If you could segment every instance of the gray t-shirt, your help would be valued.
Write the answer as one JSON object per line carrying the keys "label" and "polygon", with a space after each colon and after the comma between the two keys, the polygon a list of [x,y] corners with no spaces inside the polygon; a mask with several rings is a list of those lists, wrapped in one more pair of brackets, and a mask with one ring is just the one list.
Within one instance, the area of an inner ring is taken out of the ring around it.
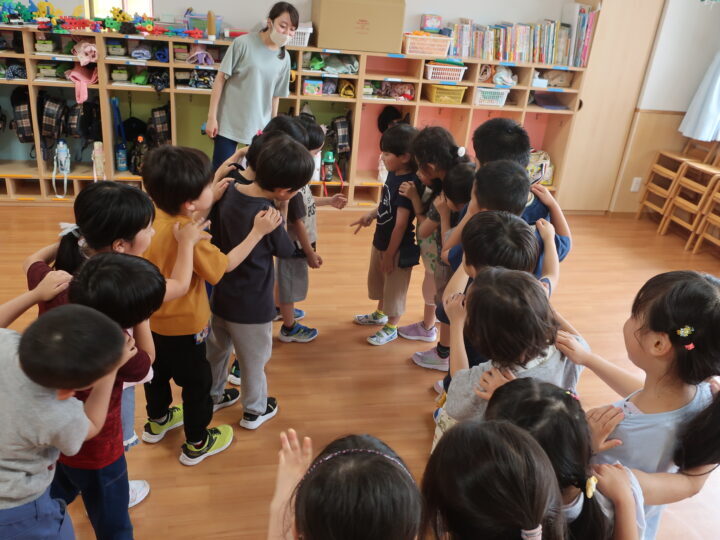
{"label": "gray t-shirt", "polygon": [[[316,205],[315,199],[309,186],[305,184],[299,191],[296,197],[300,197],[304,208],[304,214],[300,217],[306,230],[310,243],[315,244],[317,240],[317,228]],[[291,239],[301,251],[302,249],[297,236],[290,227],[288,233]],[[289,216],[287,221],[291,221]]]}
{"label": "gray t-shirt", "polygon": [[[454,374],[447,395],[445,409],[448,415],[457,421],[461,421],[473,418],[482,418],[488,402],[475,395],[474,388],[484,373],[493,367],[492,362],[485,362],[469,369],[461,370]],[[517,378],[532,377],[542,381],[551,383],[563,388],[574,392],[583,367],[574,364],[553,345],[547,348],[544,355],[530,361],[526,366],[512,369]],[[590,349],[587,344],[581,337],[575,336],[585,349]]]}
{"label": "gray t-shirt", "polygon": [[60,452],[66,455],[74,455],[78,453],[88,433],[90,420],[85,416],[83,403],[76,399],[58,400],[55,391],[35,384],[22,372],[17,353],[21,334],[5,329],[0,329],[0,449],[0,509],[14,508],[35,500],[43,494],[51,483],[55,473],[55,463]]}
{"label": "gray t-shirt", "polygon": [[236,38],[228,49],[222,61],[219,71],[225,74],[226,81],[218,107],[218,134],[239,143],[250,144],[252,137],[270,121],[272,109],[272,98],[277,97],[285,97],[289,96],[290,56],[287,50],[283,59],[278,58],[279,51],[268,49],[258,31]]}

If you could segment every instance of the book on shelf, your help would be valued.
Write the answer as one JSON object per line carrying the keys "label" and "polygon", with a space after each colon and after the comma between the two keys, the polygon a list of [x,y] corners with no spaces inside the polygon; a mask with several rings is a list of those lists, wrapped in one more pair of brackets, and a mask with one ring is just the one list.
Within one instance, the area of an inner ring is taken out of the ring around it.
{"label": "book on shelf", "polygon": [[598,10],[593,10],[589,5],[572,2],[563,7],[561,19],[557,20],[549,19],[536,23],[523,23],[501,22],[494,24],[476,24],[472,19],[462,18],[459,23],[447,25],[452,32],[452,38],[449,56],[474,57],[482,60],[527,63],[538,63],[564,65],[575,67],[586,67],[593,34],[597,20]]}

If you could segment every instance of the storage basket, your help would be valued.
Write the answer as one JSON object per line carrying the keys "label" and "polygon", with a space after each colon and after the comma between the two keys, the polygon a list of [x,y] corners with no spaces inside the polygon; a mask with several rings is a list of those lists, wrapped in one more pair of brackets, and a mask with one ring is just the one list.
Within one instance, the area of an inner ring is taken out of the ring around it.
{"label": "storage basket", "polygon": [[405,54],[424,55],[439,57],[443,57],[447,56],[451,42],[451,38],[442,36],[423,36],[408,34],[404,34],[404,44],[403,49]]}
{"label": "storage basket", "polygon": [[508,89],[502,89],[477,87],[476,91],[475,98],[475,106],[496,106],[501,107],[504,105],[510,90]]}
{"label": "storage basket", "polygon": [[115,56],[126,56],[127,50],[124,46],[120,44],[115,44],[111,45],[107,44],[107,51],[110,55]]}
{"label": "storage basket", "polygon": [[49,40],[38,40],[35,44],[35,50],[38,52],[53,52],[55,49],[55,45],[53,41]]}
{"label": "storage basket", "polygon": [[298,28],[295,33],[293,38],[288,42],[288,46],[299,47],[304,47],[308,46],[310,36],[313,32],[313,27],[307,28]]}
{"label": "storage basket", "polygon": [[467,67],[446,65],[430,64],[425,65],[425,78],[429,80],[438,80],[454,82],[460,82],[462,79]]}
{"label": "storage basket", "polygon": [[432,103],[455,105],[461,104],[467,87],[461,86],[431,85],[423,85],[423,89],[427,89],[425,96]]}
{"label": "storage basket", "polygon": [[44,77],[57,77],[57,66],[54,64],[45,64],[39,63],[37,66],[39,76]]}

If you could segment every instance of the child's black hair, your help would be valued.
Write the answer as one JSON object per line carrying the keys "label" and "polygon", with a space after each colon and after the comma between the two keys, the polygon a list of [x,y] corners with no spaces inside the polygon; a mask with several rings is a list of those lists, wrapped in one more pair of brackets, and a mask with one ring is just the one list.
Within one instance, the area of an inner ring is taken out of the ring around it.
{"label": "child's black hair", "polygon": [[313,158],[305,147],[285,134],[275,136],[263,143],[261,152],[258,156],[255,181],[264,190],[271,191],[278,188],[283,189],[299,190],[310,181],[315,167]]}
{"label": "child's black hair", "polygon": [[262,132],[254,136],[246,154],[246,160],[248,164],[253,170],[257,170],[257,161],[263,146],[267,141],[282,134],[288,135],[309,150],[310,150],[308,133],[304,126],[295,118],[285,115],[279,115],[271,120],[265,127]]}
{"label": "child's black hair", "polygon": [[[632,316],[642,322],[644,330],[667,334],[673,349],[674,361],[671,370],[684,384],[697,385],[711,377],[720,375],[720,280],[712,275],[691,271],[672,271],[657,275],[646,282],[635,297],[632,308]],[[674,461],[682,470],[720,462],[720,399],[716,396],[712,404],[683,426],[680,435],[680,442],[674,454]]]}
{"label": "child's black hair", "polygon": [[477,269],[484,267],[502,267],[513,270],[533,272],[537,264],[539,248],[537,239],[533,230],[524,220],[508,212],[494,211],[477,212],[463,228],[461,239],[466,263],[470,266]]}
{"label": "child's black hair", "polygon": [[158,208],[172,216],[180,214],[183,204],[198,199],[203,191],[213,180],[213,173],[210,160],[202,151],[192,148],[179,146],[163,145],[150,151],[147,155],[143,165],[142,174],[144,186]]}
{"label": "child's black hair", "polygon": [[493,118],[480,125],[473,134],[473,146],[475,154],[481,166],[492,161],[501,160],[508,160],[515,161],[523,167],[528,167],[531,147],[529,137],[525,129],[514,120],[506,118]]}
{"label": "child's black hair", "polygon": [[422,490],[425,503],[423,518],[423,538],[462,540],[486,539],[491,540],[520,539],[522,530],[531,531],[542,525],[542,540],[560,540],[565,538],[565,522],[561,510],[562,502],[551,464],[542,448],[527,432],[507,422],[489,421],[467,421],[456,425],[446,432],[431,455],[423,477]]}
{"label": "child's black hair", "polygon": [[103,314],[89,307],[71,304],[55,308],[42,315],[26,329],[21,338],[18,351],[20,366],[28,378],[40,386],[52,389],[74,390],[88,387],[107,374],[115,367],[121,358],[125,342],[125,337],[119,325]]}
{"label": "child's black hair", "polygon": [[491,162],[479,168],[475,176],[474,192],[479,208],[486,210],[497,210],[510,212],[516,215],[521,215],[525,208],[529,197],[530,188],[526,169],[515,162],[507,160],[500,160]]}
{"label": "child's black hair", "polygon": [[[299,24],[299,13],[296,7],[289,2],[281,1],[274,4],[270,10],[267,17],[273,21],[285,13],[288,13],[293,27],[297,28]],[[279,50],[278,58],[285,59],[286,49],[283,45]],[[266,27],[262,32],[268,31],[269,27]]]}
{"label": "child's black hair", "polygon": [[507,269],[499,267],[488,267],[478,272],[468,292],[465,335],[469,336],[478,353],[492,360],[496,365],[509,368],[524,365],[545,352],[548,346],[555,342],[558,328],[558,324],[543,287],[535,277],[527,272]]}
{"label": "child's black hair", "polygon": [[346,540],[413,540],[417,537],[420,524],[422,504],[418,487],[400,457],[382,441],[369,435],[350,435],[330,443],[315,459],[305,476],[296,488],[294,496],[295,525],[298,536],[307,540],[329,539],[334,538]]}
{"label": "child's black hair", "polygon": [[[405,154],[410,154],[415,140],[419,134],[418,130],[408,124],[396,124],[385,131],[382,135],[380,141],[380,147],[381,151],[391,153],[397,156],[401,156]],[[410,166],[415,165],[411,163]]]}
{"label": "child's black hair", "polygon": [[447,172],[460,163],[464,163],[469,162],[469,158],[465,155],[460,156],[459,148],[450,132],[443,128],[438,126],[429,126],[421,130],[415,138],[412,145],[412,154],[417,164],[418,168],[424,168],[427,164],[432,164],[439,170]]}
{"label": "child's black hair", "polygon": [[[488,403],[485,415],[485,420],[506,420],[529,432],[545,451],[553,467],[561,491],[571,486],[579,489],[583,498],[588,480],[592,475],[591,465],[592,451],[590,430],[584,412],[578,399],[568,392],[552,384],[529,377],[516,379],[496,390]],[[585,498],[581,514],[568,526],[571,540],[607,540],[611,537],[612,527],[600,504],[596,498]]]}
{"label": "child's black hair", "polygon": [[91,184],[77,195],[73,206],[75,221],[79,229],[63,236],[59,244],[55,262],[55,269],[74,274],[86,258],[80,247],[79,241],[81,237],[90,249],[96,251],[107,249],[117,240],[132,242],[138,233],[152,224],[155,216],[155,209],[148,195],[137,188],[121,182],[105,181]]}
{"label": "child's black hair", "polygon": [[151,262],[141,257],[118,253],[101,253],[90,258],[80,269],[70,284],[69,291],[69,302],[94,308],[108,316],[123,328],[131,328],[146,320],[162,305],[166,289],[166,281],[157,267]]}
{"label": "child's black hair", "polygon": [[307,132],[308,140],[307,146],[309,150],[321,149],[324,145],[325,141],[325,133],[320,125],[318,124],[313,116],[307,113],[301,113],[297,118],[298,122],[304,127]]}
{"label": "child's black hair", "polygon": [[472,163],[462,163],[457,165],[448,171],[442,183],[442,190],[449,201],[458,206],[462,206],[466,204],[470,201],[474,182],[475,168]]}

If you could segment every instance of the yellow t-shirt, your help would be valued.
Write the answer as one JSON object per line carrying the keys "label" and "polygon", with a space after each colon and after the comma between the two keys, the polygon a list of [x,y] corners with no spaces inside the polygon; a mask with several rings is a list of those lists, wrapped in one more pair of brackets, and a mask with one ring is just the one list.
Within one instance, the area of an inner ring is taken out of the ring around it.
{"label": "yellow t-shirt", "polygon": [[[193,255],[193,273],[188,291],[184,296],[163,304],[150,318],[150,327],[153,332],[167,336],[192,335],[201,331],[207,326],[210,316],[210,308],[205,285],[206,281],[214,285],[225,275],[228,262],[227,256],[207,240],[202,240],[195,245]],[[156,218],[154,222],[155,235],[144,257],[156,265],[166,279],[170,277],[176,261],[178,245],[173,233],[173,227],[176,222],[182,226],[191,221],[189,217],[180,215],[172,216],[156,208]]]}

